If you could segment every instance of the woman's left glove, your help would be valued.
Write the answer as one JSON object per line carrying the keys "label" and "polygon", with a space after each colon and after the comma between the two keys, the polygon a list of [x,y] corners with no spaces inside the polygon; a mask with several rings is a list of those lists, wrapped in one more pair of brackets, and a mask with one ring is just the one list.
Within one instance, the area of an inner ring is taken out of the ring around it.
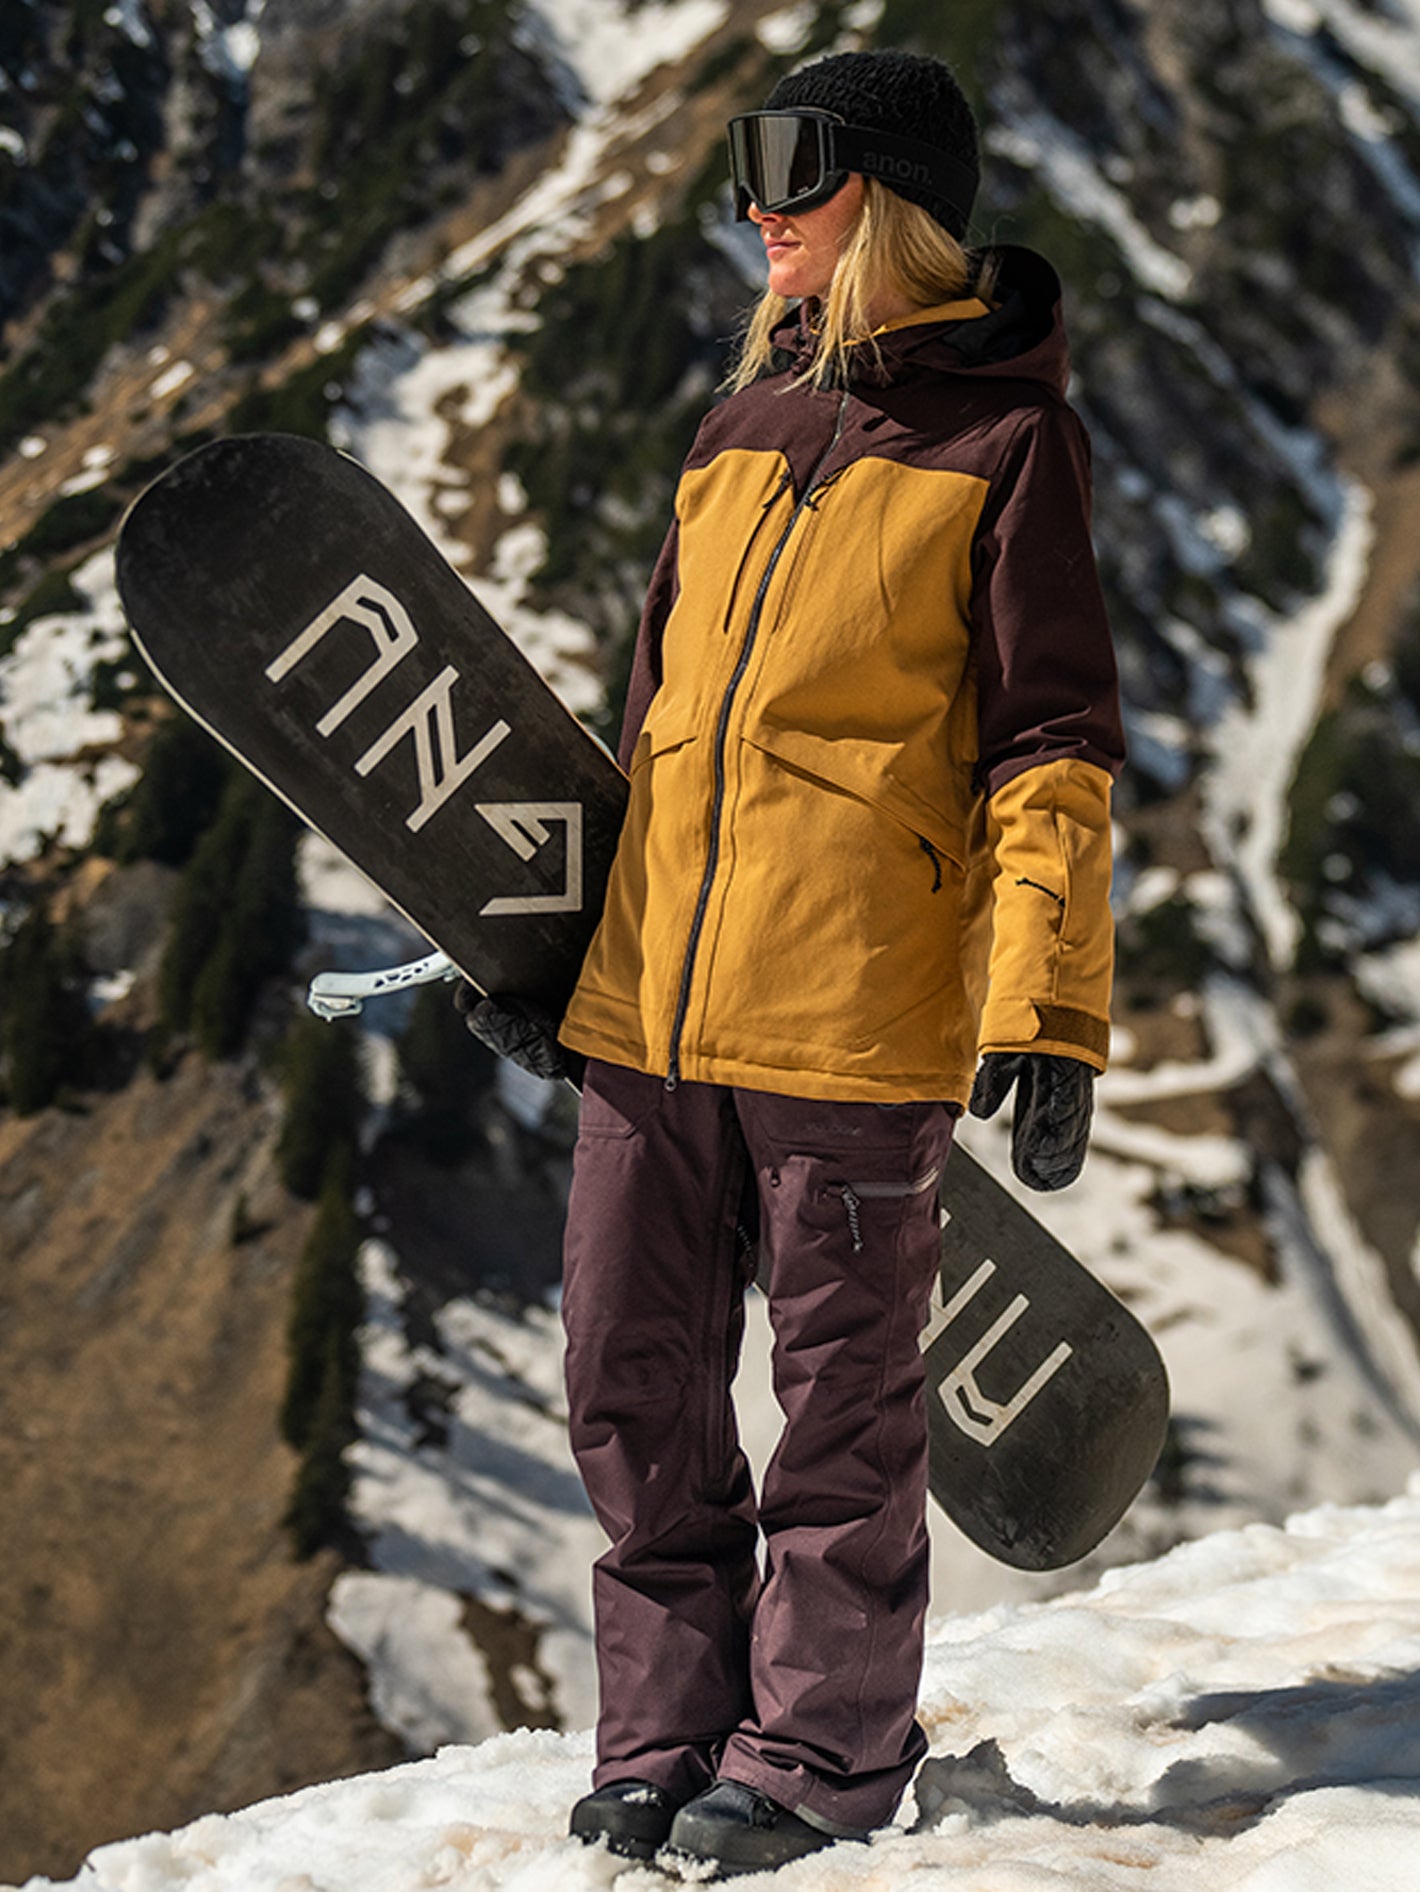
{"label": "woman's left glove", "polygon": [[1031,1189],[1044,1192],[1063,1189],[1078,1177],[1085,1159],[1093,1111],[1095,1070],[1079,1059],[1052,1054],[988,1052],[982,1057],[969,1102],[970,1113],[982,1119],[992,1118],[1014,1086],[1016,1090],[1012,1139],[1012,1163],[1016,1176]]}
{"label": "woman's left glove", "polygon": [[454,993],[454,1003],[470,1032],[490,1049],[535,1076],[549,1081],[566,1077],[578,1082],[584,1061],[558,1043],[558,1020],[542,1006],[514,997],[487,997],[466,981],[459,984]]}

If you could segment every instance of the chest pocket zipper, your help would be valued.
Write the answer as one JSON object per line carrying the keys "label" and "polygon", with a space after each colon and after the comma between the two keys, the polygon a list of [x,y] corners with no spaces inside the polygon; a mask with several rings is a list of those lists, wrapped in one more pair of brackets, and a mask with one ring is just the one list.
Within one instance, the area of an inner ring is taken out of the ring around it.
{"label": "chest pocket zipper", "polygon": [[759,516],[745,543],[727,596],[725,612],[721,629],[722,636],[728,636],[734,619],[744,577],[755,547],[759,542],[764,523],[781,497],[793,485],[791,468],[785,466],[778,481],[761,506]]}
{"label": "chest pocket zipper", "polygon": [[842,467],[819,482],[805,499],[804,504],[806,510],[817,513],[824,497],[832,488],[849,471],[849,467]]}

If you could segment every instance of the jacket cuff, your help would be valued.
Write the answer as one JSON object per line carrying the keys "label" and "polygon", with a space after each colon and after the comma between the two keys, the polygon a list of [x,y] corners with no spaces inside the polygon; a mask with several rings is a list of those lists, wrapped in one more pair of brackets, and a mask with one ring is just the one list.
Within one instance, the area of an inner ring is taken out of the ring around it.
{"label": "jacket cuff", "polygon": [[1101,1073],[1107,1068],[1110,1038],[1109,1020],[1083,1010],[1058,1004],[1008,1001],[989,1005],[982,1020],[978,1052],[1029,1052],[1075,1057]]}

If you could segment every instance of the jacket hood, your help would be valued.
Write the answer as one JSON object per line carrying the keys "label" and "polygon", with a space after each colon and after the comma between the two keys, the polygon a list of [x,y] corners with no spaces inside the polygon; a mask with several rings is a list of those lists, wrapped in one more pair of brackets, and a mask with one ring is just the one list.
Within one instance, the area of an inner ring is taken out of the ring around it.
{"label": "jacket hood", "polygon": [[[1040,254],[1020,246],[999,246],[992,252],[999,265],[995,308],[981,314],[929,311],[877,333],[873,346],[861,345],[861,379],[871,386],[897,383],[921,373],[963,373],[1038,382],[1063,399],[1070,374],[1069,351],[1063,323],[1061,282],[1055,268]],[[779,366],[803,372],[811,360],[816,342],[809,304],[803,303],[788,313],[774,334]]]}

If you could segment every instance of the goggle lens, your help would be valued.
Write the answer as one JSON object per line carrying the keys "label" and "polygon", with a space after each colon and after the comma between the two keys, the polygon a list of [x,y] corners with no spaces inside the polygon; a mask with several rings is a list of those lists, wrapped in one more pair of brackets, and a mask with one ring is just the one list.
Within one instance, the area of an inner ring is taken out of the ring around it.
{"label": "goggle lens", "polygon": [[832,195],[842,180],[830,167],[826,121],[805,115],[764,113],[744,115],[731,120],[728,127],[731,176],[738,219],[746,219],[751,202],[764,212],[774,212],[794,207],[805,208]]}

